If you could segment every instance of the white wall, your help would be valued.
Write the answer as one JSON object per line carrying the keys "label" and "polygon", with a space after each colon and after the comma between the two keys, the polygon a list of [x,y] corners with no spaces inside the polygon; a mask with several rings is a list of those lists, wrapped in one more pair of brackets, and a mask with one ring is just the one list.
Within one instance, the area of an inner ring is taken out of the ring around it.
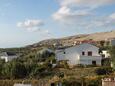
{"label": "white wall", "polygon": [[104,50],[103,49],[102,54],[105,55],[105,58],[110,58],[110,53],[109,55],[108,51]]}
{"label": "white wall", "polygon": [[1,56],[0,58],[5,60],[5,62],[11,61],[13,59],[18,57],[16,56]]}
{"label": "white wall", "polygon": [[5,62],[8,62],[8,60],[7,56],[1,56],[0,58],[5,60]]}
{"label": "white wall", "polygon": [[80,64],[83,64],[88,65],[92,64],[92,61],[96,61],[96,64],[101,66],[101,62],[102,58],[101,56],[81,56],[80,59]]}
{"label": "white wall", "polygon": [[115,39],[112,39],[111,41],[111,45],[114,46],[115,46]]}
{"label": "white wall", "polygon": [[14,84],[14,86],[33,86],[30,84]]}
{"label": "white wall", "polygon": [[18,57],[16,56],[8,56],[8,61],[10,61]]}
{"label": "white wall", "polygon": [[[63,60],[69,60],[69,62],[67,62],[71,65],[80,64],[82,63],[83,64],[92,64],[93,59],[95,61],[96,59],[97,64],[101,65],[99,64],[101,64],[101,59],[102,59],[100,55],[98,53],[99,48],[95,46],[88,44],[84,43],[86,44],[83,44],[76,46],[68,48],[64,50],[56,50],[56,58],[58,61]],[[87,52],[88,54],[88,51],[92,51],[92,56],[88,56]],[[82,56],[82,52],[84,51],[85,52],[85,56]],[[84,62],[80,61],[83,60],[84,60]],[[65,55],[64,53],[65,51]]]}
{"label": "white wall", "polygon": [[92,51],[92,53],[93,51],[92,56],[100,56],[98,52],[99,50],[99,48],[90,44],[85,44],[87,43],[76,46],[72,47],[66,49],[66,52],[75,53],[77,52],[79,55],[82,55],[82,52],[85,51],[85,56],[89,55],[88,54],[88,51]]}

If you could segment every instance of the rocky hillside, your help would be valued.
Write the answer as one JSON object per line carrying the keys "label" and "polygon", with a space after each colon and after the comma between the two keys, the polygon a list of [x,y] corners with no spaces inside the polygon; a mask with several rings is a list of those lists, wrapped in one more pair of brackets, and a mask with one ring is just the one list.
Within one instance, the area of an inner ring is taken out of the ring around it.
{"label": "rocky hillside", "polygon": [[37,47],[35,46],[44,45],[49,45],[60,44],[64,45],[62,44],[67,45],[68,45],[75,42],[75,41],[79,41],[90,40],[98,41],[111,39],[114,38],[115,38],[115,30],[113,31],[107,32],[103,32],[88,34],[84,34],[78,35],[67,37],[56,39],[50,39],[41,41],[38,43],[31,45],[32,46]]}

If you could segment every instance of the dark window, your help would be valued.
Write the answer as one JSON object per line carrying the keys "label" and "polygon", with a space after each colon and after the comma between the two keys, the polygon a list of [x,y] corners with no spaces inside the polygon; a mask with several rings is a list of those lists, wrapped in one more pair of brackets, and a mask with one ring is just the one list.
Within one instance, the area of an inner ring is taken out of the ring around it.
{"label": "dark window", "polygon": [[82,52],[82,55],[85,55],[85,52]]}
{"label": "dark window", "polygon": [[102,57],[105,57],[104,53],[103,55],[102,53]]}
{"label": "dark window", "polygon": [[92,65],[96,65],[96,61],[92,61]]}
{"label": "dark window", "polygon": [[89,51],[88,54],[88,56],[92,56],[92,51]]}
{"label": "dark window", "polygon": [[55,84],[53,83],[51,83],[51,86],[55,86]]}

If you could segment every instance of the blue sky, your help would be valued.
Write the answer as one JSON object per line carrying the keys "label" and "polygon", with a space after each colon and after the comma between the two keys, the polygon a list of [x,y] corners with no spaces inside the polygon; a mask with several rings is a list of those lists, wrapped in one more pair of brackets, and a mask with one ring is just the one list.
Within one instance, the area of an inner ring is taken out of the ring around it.
{"label": "blue sky", "polygon": [[73,35],[98,32],[115,30],[115,0],[68,0],[0,0],[0,46],[1,48],[12,47],[17,47],[24,46],[26,45],[35,43],[45,39],[53,38],[57,38],[62,37]]}

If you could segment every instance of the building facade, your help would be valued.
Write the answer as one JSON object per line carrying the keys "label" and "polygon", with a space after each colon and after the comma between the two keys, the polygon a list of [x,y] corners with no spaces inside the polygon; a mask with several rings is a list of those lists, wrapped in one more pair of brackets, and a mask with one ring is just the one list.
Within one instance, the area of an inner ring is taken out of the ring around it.
{"label": "building facade", "polygon": [[3,52],[0,54],[0,58],[5,60],[5,62],[12,61],[10,60],[14,59],[18,57],[15,53],[11,52]]}
{"label": "building facade", "polygon": [[115,86],[115,78],[105,78],[103,79],[102,80],[102,86]]}
{"label": "building facade", "polygon": [[103,58],[110,58],[110,55],[108,51],[106,50],[102,50],[102,54],[101,52]]}
{"label": "building facade", "polygon": [[68,61],[68,64],[71,65],[83,64],[84,65],[93,65],[91,64],[96,65],[101,65],[101,62],[102,58],[100,54],[97,52],[99,52],[99,48],[93,45],[86,43],[82,44],[81,44],[77,46],[75,46],[68,48],[55,50],[57,51],[55,53],[57,61],[61,61],[62,60],[63,61],[64,60]]}
{"label": "building facade", "polygon": [[115,38],[113,39],[111,39],[111,45],[114,46],[115,46]]}

